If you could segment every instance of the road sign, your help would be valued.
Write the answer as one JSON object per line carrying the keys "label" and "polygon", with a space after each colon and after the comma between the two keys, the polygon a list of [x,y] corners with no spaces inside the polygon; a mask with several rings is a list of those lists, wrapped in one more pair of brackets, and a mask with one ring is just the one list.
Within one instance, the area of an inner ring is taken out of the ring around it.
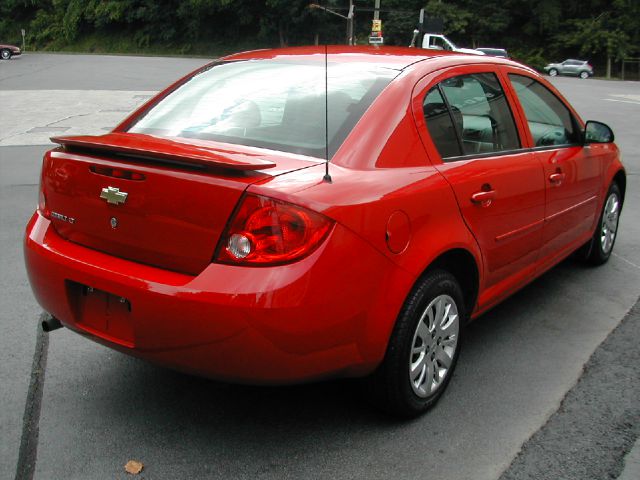
{"label": "road sign", "polygon": [[381,32],[382,30],[382,21],[378,19],[374,19],[373,21],[372,19],[372,32]]}

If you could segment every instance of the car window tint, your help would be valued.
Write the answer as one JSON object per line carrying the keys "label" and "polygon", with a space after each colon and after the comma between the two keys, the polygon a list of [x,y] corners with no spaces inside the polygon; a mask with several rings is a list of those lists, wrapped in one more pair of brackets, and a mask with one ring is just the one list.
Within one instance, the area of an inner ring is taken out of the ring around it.
{"label": "car window tint", "polygon": [[540,83],[531,78],[510,73],[509,77],[525,113],[535,146],[539,147],[544,146],[565,145],[578,143],[579,130],[576,126],[576,122],[568,108],[550,91]]}
{"label": "car window tint", "polygon": [[[456,131],[451,116],[438,87],[436,86],[429,91],[425,97],[423,104],[423,109],[425,121],[430,135],[438,151],[443,159],[462,155]],[[462,128],[461,122],[458,128]]]}
{"label": "car window tint", "polygon": [[459,119],[461,126],[459,130],[465,155],[470,155],[513,150],[520,147],[520,142],[514,120],[503,90],[495,74],[489,73],[483,73],[460,76],[445,80],[440,84],[451,109],[453,117]]}
{"label": "car window tint", "polygon": [[[329,147],[329,156],[333,155],[367,109],[398,72],[381,66],[352,63],[336,64],[330,62],[325,72],[325,62],[306,62],[267,60],[239,61],[216,64],[194,76],[151,108],[128,130],[133,133],[143,133],[159,136],[192,138],[261,147],[324,158],[327,142]],[[325,131],[325,118],[328,129],[328,140]]]}

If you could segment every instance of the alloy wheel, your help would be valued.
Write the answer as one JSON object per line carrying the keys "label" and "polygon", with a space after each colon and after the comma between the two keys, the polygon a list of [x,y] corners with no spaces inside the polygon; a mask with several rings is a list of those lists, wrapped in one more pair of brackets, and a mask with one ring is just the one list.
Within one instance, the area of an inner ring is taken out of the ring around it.
{"label": "alloy wheel", "polygon": [[450,372],[457,347],[460,327],[460,322],[457,305],[450,295],[439,295],[430,302],[422,314],[417,324],[413,339],[409,362],[409,374],[411,386],[416,395],[423,398],[433,395],[443,383],[445,379]]}
{"label": "alloy wheel", "polygon": [[616,192],[611,192],[606,201],[603,213],[601,226],[600,237],[601,248],[603,253],[608,254],[613,246],[618,226],[620,206],[620,201]]}

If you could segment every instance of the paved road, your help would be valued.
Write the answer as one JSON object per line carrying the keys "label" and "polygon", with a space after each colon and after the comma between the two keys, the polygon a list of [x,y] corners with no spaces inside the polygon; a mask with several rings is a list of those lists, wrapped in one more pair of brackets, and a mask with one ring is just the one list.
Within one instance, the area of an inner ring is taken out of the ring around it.
{"label": "paved road", "polygon": [[[36,201],[39,163],[46,146],[35,145],[44,131],[28,131],[53,126],[100,131],[118,121],[104,110],[121,110],[201,64],[205,60],[51,55],[30,55],[0,64],[0,91],[25,100],[8,109],[0,105],[0,141],[10,146],[0,147],[0,260],[2,266],[0,324],[5,329],[0,338],[0,439],[0,478],[14,477],[22,438],[33,441],[23,445],[23,459],[37,446],[36,478],[124,478],[123,465],[131,458],[145,462],[144,478],[407,478],[496,479],[508,468],[525,442],[547,423],[582,373],[582,369],[598,346],[617,327],[640,295],[640,142],[635,134],[640,118],[640,83],[559,78],[553,80],[585,117],[605,121],[615,129],[630,174],[627,200],[614,258],[604,267],[591,270],[568,260],[470,326],[455,378],[441,403],[429,414],[413,422],[397,423],[366,407],[352,382],[336,382],[288,388],[257,388],[225,385],[168,371],[109,350],[62,329],[49,336],[40,415],[32,415],[23,436],[23,420],[37,335],[38,308],[30,294],[22,264],[19,238]],[[86,116],[77,117],[76,103],[67,108],[54,90],[65,90],[85,108]],[[626,445],[610,455],[609,475],[618,475]],[[601,394],[613,398],[621,393],[612,389]],[[616,432],[604,429],[601,443]],[[565,432],[566,442],[572,442],[571,432]],[[5,128],[13,128],[11,135],[2,135]]]}

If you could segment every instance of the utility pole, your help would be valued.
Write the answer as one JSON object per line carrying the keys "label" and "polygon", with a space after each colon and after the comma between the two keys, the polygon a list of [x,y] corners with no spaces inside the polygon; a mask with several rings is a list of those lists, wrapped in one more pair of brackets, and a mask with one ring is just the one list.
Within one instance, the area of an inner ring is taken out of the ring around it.
{"label": "utility pole", "polygon": [[353,0],[349,0],[349,11],[347,17],[347,45],[354,45],[354,5]]}
{"label": "utility pole", "polygon": [[384,41],[382,34],[382,23],[380,19],[380,0],[375,0],[374,7],[374,14],[372,24],[371,35],[369,38],[369,44],[382,45]]}
{"label": "utility pole", "polygon": [[[347,24],[346,43],[349,45],[353,45],[353,30],[354,8],[353,0],[350,0],[350,5],[348,15],[346,16],[322,5],[312,3],[307,7],[315,9],[319,9],[337,16],[347,20]],[[316,33],[316,46],[318,43],[318,36]]]}

